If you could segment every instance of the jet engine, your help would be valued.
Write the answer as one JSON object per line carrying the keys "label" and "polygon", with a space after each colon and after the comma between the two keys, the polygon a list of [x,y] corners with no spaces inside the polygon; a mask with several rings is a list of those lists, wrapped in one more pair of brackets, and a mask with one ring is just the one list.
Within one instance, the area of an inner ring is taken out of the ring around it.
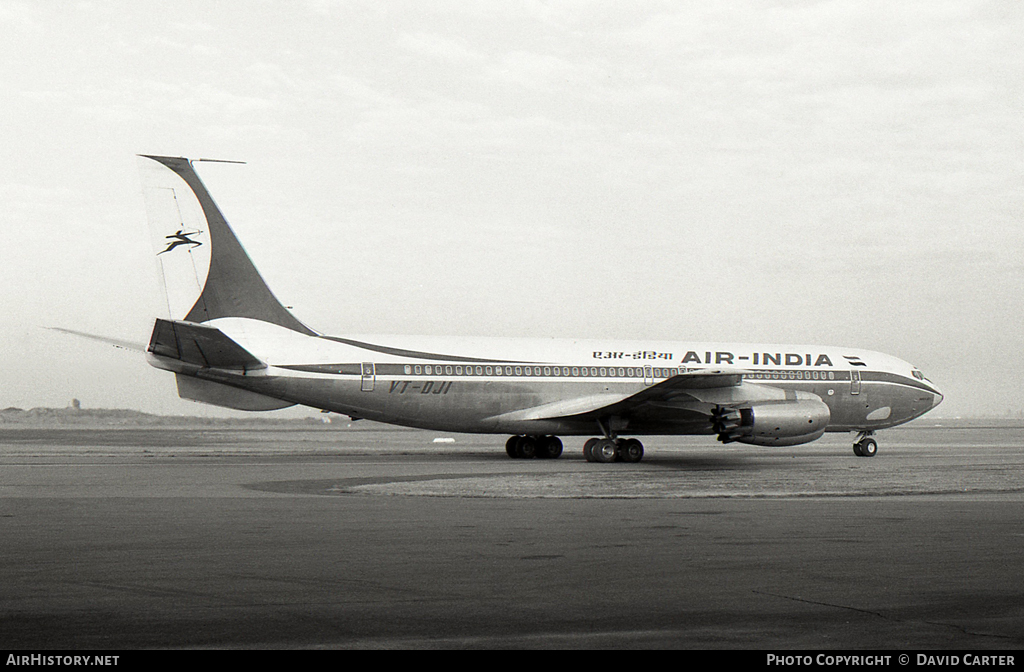
{"label": "jet engine", "polygon": [[816,397],[792,400],[755,403],[741,408],[717,407],[712,411],[712,428],[718,435],[718,440],[724,443],[738,442],[747,444],[767,446],[786,446],[797,445],[813,441],[821,437],[830,422],[830,409],[824,402]]}

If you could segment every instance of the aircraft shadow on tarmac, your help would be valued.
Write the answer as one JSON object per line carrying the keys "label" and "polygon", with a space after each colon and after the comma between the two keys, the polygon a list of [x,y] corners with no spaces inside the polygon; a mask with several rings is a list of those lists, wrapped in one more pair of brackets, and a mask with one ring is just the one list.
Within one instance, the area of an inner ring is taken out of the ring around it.
{"label": "aircraft shadow on tarmac", "polygon": [[[658,480],[670,478],[672,472],[699,472],[705,475],[716,472],[755,472],[762,468],[757,461],[745,456],[672,455],[655,458],[638,465],[617,465],[572,464],[568,460],[559,463],[560,469],[522,469],[523,463],[509,463],[506,456],[495,456],[493,462],[518,467],[496,472],[489,463],[486,470],[452,473],[470,464],[480,465],[481,461],[490,462],[489,455],[482,453],[464,454],[460,456],[450,455],[450,460],[438,461],[439,470],[432,473],[409,475],[396,474],[358,477],[257,482],[243,485],[246,489],[284,494],[334,496],[350,494],[367,494],[366,486],[400,486],[407,484],[448,482],[477,480],[489,482],[531,479],[550,483],[562,479],[598,479],[607,484],[609,480],[626,484],[653,477]],[[390,462],[389,470],[401,469],[400,462]],[[535,462],[531,466],[542,467],[543,463]]]}

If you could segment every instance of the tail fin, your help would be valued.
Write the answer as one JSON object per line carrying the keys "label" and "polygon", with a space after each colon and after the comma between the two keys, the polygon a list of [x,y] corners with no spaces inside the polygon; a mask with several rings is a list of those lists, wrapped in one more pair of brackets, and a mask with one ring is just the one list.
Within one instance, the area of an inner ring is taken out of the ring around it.
{"label": "tail fin", "polygon": [[158,247],[156,255],[160,265],[170,319],[199,323],[223,317],[245,317],[272,323],[308,335],[317,335],[297,319],[276,299],[244,250],[187,158],[140,155],[147,215]]}

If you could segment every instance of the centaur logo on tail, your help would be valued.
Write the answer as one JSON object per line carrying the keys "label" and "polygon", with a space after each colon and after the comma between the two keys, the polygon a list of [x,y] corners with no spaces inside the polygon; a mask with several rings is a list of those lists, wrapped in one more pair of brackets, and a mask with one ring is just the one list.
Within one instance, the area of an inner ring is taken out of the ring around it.
{"label": "centaur logo on tail", "polygon": [[[645,452],[636,435],[715,434],[719,441],[768,446],[796,445],[816,440],[826,432],[857,432],[854,453],[873,457],[878,447],[871,434],[920,416],[942,401],[941,392],[909,363],[885,354],[852,348],[647,341],[488,339],[324,335],[303,324],[276,299],[238,241],[187,158],[143,156],[144,193],[167,298],[167,316],[156,320],[147,355],[152,365],[175,373],[180,397],[238,409],[268,411],[298,404],[374,421],[446,431],[511,435],[506,444],[509,456],[555,458],[563,452],[560,436],[591,436],[582,450],[588,462],[639,461]],[[656,357],[634,357],[632,353],[656,353]]]}

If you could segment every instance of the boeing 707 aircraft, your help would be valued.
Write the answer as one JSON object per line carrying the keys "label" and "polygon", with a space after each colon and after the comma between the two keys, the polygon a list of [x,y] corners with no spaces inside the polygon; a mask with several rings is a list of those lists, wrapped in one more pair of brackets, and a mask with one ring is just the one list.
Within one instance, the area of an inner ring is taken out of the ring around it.
{"label": "boeing 707 aircraft", "polygon": [[645,451],[637,436],[690,434],[716,436],[719,442],[784,447],[811,442],[828,432],[856,432],[854,454],[868,458],[877,454],[874,432],[912,420],[939,404],[943,395],[916,367],[892,356],[867,350],[816,346],[682,342],[326,335],[303,324],[277,300],[249,258],[187,158],[141,156],[144,195],[165,291],[167,316],[156,320],[146,355],[152,366],[175,373],[179,397],[231,408],[256,411],[279,409],[299,404],[352,417],[411,427],[466,433],[508,434],[507,455],[516,458],[558,458],[563,450],[559,436],[589,436],[582,453],[591,462],[640,462]]}

